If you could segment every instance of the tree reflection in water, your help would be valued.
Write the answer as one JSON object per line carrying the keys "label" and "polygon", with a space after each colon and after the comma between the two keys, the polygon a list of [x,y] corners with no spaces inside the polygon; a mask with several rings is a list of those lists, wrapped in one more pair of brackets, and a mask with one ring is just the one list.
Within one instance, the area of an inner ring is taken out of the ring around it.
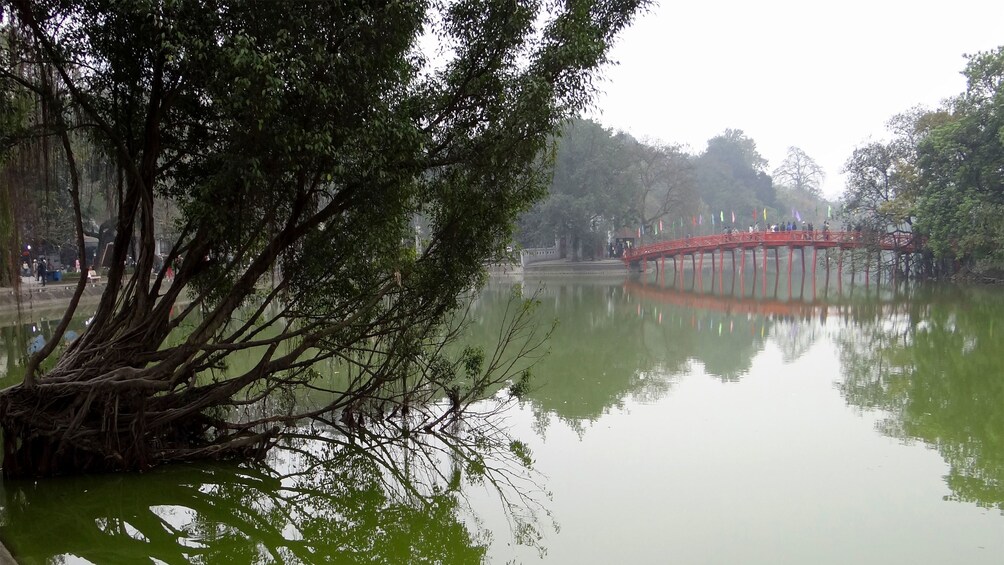
{"label": "tree reflection in water", "polygon": [[1004,302],[998,289],[964,289],[938,286],[925,288],[916,294],[911,306],[892,315],[876,311],[874,316],[849,320],[837,339],[844,379],[838,386],[849,404],[863,408],[881,409],[889,415],[878,425],[884,434],[907,441],[919,440],[937,450],[949,466],[946,482],[952,493],[948,498],[1004,511],[1004,381],[1000,353],[1004,348],[1004,333],[1000,322],[1004,317]]}
{"label": "tree reflection in water", "polygon": [[[624,287],[643,301],[642,313],[653,304],[663,305],[658,318],[639,316],[638,328],[664,332],[650,342],[684,344],[682,357],[703,362],[706,371],[728,381],[739,378],[765,343],[763,335],[775,343],[787,363],[804,355],[819,338],[830,335],[839,352],[842,378],[836,385],[850,406],[879,410],[886,414],[879,424],[880,433],[906,441],[921,441],[938,451],[950,468],[945,480],[951,492],[948,498],[1004,511],[1004,380],[1000,352],[1004,350],[1004,300],[999,289],[933,285],[886,288],[827,300],[783,301],[770,297],[739,297],[681,290],[670,287],[629,283]],[[753,331],[714,331],[716,327],[732,329],[734,320],[737,327],[753,324]]]}
{"label": "tree reflection in water", "polygon": [[311,434],[293,437],[260,465],[172,466],[141,475],[73,477],[40,482],[6,482],[1,534],[21,562],[67,562],[76,557],[96,563],[136,563],[153,561],[168,563],[475,563],[484,560],[493,535],[482,526],[467,500],[468,489],[486,486],[496,489],[517,543],[532,546],[543,554],[541,517],[549,516],[529,450],[492,423],[461,423],[436,433],[409,434],[406,429],[386,429],[380,434],[357,428],[346,434],[326,429],[321,440]]}

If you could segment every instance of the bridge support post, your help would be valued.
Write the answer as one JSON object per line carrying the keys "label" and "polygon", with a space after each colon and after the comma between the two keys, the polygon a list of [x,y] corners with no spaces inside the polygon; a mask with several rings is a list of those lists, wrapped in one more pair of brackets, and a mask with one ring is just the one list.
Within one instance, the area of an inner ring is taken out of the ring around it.
{"label": "bridge support post", "polygon": [[695,279],[698,278],[702,278],[703,270],[703,266],[704,250],[700,251],[700,258],[697,272],[695,275]]}
{"label": "bridge support post", "polygon": [[792,280],[793,253],[793,247],[789,245],[789,253],[787,273],[787,284],[789,292],[788,294],[788,298],[791,299],[793,295]]}
{"label": "bridge support post", "polygon": [[[741,269],[740,274],[740,296],[745,297],[745,276]],[[743,250],[743,254],[745,257],[745,250]],[[754,286],[755,284],[755,276],[754,278]]]}
{"label": "bridge support post", "polygon": [[828,290],[830,274],[829,247],[825,249],[825,260],[826,266],[825,270],[826,280],[824,286],[824,297],[828,296]]}
{"label": "bridge support post", "polygon": [[[714,269],[714,265],[715,259],[714,252],[712,252],[712,266],[713,270],[712,289],[713,292],[714,288],[714,284],[716,280],[718,284],[719,289],[719,293],[721,293],[722,284],[723,278],[723,274],[720,269],[717,273],[717,279],[715,277]],[[721,253],[721,251],[718,252]]]}
{"label": "bridge support post", "polygon": [[[812,281],[812,294],[811,298],[813,302],[816,300],[816,284],[815,269],[815,265],[814,263],[813,267],[811,279]],[[814,253],[815,255],[815,250]]]}
{"label": "bridge support post", "polygon": [[767,262],[768,248],[764,245],[763,249],[763,253],[762,280],[762,294],[766,297],[766,274]]}

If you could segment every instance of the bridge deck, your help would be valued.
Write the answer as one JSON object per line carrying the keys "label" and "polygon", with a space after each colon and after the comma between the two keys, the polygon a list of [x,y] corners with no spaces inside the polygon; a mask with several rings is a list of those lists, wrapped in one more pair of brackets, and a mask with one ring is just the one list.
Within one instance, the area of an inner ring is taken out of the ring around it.
{"label": "bridge deck", "polygon": [[790,247],[796,248],[811,247],[822,249],[832,248],[849,249],[864,248],[890,250],[902,253],[912,253],[917,251],[920,246],[915,235],[906,233],[882,234],[866,234],[859,232],[837,231],[825,233],[817,230],[812,232],[804,231],[772,232],[744,232],[693,237],[664,241],[637,247],[628,251],[622,260],[627,263],[673,256],[706,253],[723,250]]}

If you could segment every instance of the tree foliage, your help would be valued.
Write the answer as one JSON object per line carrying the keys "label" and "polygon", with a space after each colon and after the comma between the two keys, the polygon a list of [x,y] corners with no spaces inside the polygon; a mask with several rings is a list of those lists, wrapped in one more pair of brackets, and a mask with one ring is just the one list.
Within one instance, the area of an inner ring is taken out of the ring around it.
{"label": "tree foliage", "polygon": [[[538,159],[556,126],[590,100],[592,78],[615,34],[627,25],[641,1],[573,1],[545,8],[534,2],[489,3],[463,0],[449,3],[257,2],[13,0],[3,23],[21,38],[17,48],[3,51],[0,91],[29,97],[44,111],[32,130],[63,151],[79,247],[83,251],[77,135],[108,156],[117,170],[115,236],[106,287],[88,330],[69,346],[57,351],[65,323],[28,364],[24,383],[0,393],[0,420],[5,440],[4,472],[9,475],[140,468],[163,461],[256,452],[268,446],[290,420],[352,410],[371,400],[412,408],[456,384],[436,380],[444,374],[440,338],[459,297],[482,279],[482,261],[501,255],[511,235],[513,219],[543,193],[545,172]],[[353,366],[355,378],[330,389],[332,399],[308,411],[270,402],[276,392],[315,384],[313,366],[329,359]],[[179,208],[176,244],[164,258],[157,257],[155,203],[157,197],[171,199]],[[258,361],[224,378],[207,378],[210,371],[251,350]],[[429,244],[420,256],[407,244],[417,214],[427,219]],[[175,266],[172,280],[154,268],[162,261]],[[136,274],[128,275],[126,260],[135,248]],[[463,393],[475,398],[487,392],[480,384]],[[29,138],[4,133],[15,145]],[[437,54],[419,48],[432,42]]]}
{"label": "tree foliage", "polygon": [[634,206],[634,215],[646,233],[652,233],[661,219],[667,219],[664,225],[670,224],[679,217],[688,215],[696,209],[698,200],[693,162],[679,147],[660,143],[647,143],[635,142],[632,147],[635,174],[638,188]]}
{"label": "tree foliage", "polygon": [[629,138],[625,134],[617,133],[589,120],[575,119],[564,126],[556,142],[553,174],[546,198],[522,219],[524,245],[551,246],[557,238],[564,237],[578,258],[605,241],[607,231],[632,222],[631,213],[638,184],[632,173],[633,160],[629,148]]}
{"label": "tree foliage", "polygon": [[821,166],[800,148],[792,146],[788,148],[787,155],[780,165],[773,172],[772,177],[775,182],[785,186],[797,192],[802,192],[817,197],[821,197],[821,187],[825,174]]}
{"label": "tree foliage", "polygon": [[627,227],[634,229],[644,225],[648,234],[664,218],[669,222],[697,208],[693,166],[690,157],[677,146],[656,142],[639,141],[627,134],[609,129],[591,120],[576,119],[568,124],[557,141],[554,172],[547,198],[523,217],[521,239],[525,244],[548,246],[557,238],[565,237],[578,257],[603,246],[606,242],[608,233]]}
{"label": "tree foliage", "polygon": [[957,261],[958,265],[983,273],[998,272],[1004,267],[1004,149],[1004,46],[971,56],[963,73],[967,79],[967,90],[934,110],[916,108],[893,118],[889,125],[894,135],[891,141],[871,143],[855,151],[845,168],[849,176],[845,206],[854,221],[883,230],[908,224],[926,238],[927,247],[935,257]]}
{"label": "tree foliage", "polygon": [[910,223],[912,218],[912,200],[914,193],[914,179],[913,170],[906,156],[893,144],[874,142],[855,149],[844,168],[848,178],[843,204],[845,221],[855,225],[862,225],[884,232],[888,228]]}
{"label": "tree foliage", "polygon": [[1004,46],[992,51],[971,56],[963,74],[967,77],[967,90],[947,104],[941,112],[934,113],[919,125],[923,134],[916,145],[923,189],[918,202],[919,227],[929,238],[929,244],[936,254],[960,258],[966,263],[981,270],[1002,268],[1004,262],[1004,169]]}
{"label": "tree foliage", "polygon": [[755,142],[740,130],[730,129],[708,141],[707,148],[695,161],[697,185],[702,198],[711,211],[736,211],[738,215],[745,216],[748,210],[776,206],[776,197],[772,179],[765,171],[768,162],[757,152]]}

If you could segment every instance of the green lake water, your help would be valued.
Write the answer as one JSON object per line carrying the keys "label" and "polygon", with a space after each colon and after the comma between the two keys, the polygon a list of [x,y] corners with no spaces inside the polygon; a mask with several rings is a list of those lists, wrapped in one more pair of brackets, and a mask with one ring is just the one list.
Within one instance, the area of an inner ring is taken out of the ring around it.
{"label": "green lake water", "polygon": [[[558,320],[547,354],[534,368],[535,389],[524,401],[485,423],[478,445],[487,455],[474,461],[451,455],[448,437],[388,441],[368,436],[346,439],[321,429],[333,442],[294,441],[259,465],[177,465],[144,474],[66,478],[36,482],[8,481],[0,485],[0,537],[23,563],[669,563],[1004,564],[1004,289],[939,285],[840,284],[787,278],[674,280],[662,281],[653,272],[643,279],[494,279],[472,308],[469,343],[486,345],[496,333],[511,285],[520,284],[527,295],[540,287],[541,323]],[[16,379],[20,352],[48,329],[43,315],[29,314],[26,321],[0,323],[0,378]]]}

